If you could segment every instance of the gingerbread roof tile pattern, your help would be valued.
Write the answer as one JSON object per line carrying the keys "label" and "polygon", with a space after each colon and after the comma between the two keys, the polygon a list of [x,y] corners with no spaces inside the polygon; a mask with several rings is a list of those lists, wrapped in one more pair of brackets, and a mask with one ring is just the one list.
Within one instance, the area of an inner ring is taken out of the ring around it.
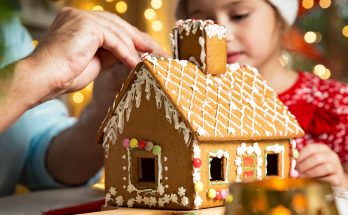
{"label": "gingerbread roof tile pattern", "polygon": [[[255,68],[233,64],[227,65],[225,74],[215,76],[203,73],[201,69],[191,62],[184,60],[156,58],[148,55],[144,57],[143,63],[150,74],[163,91],[164,94],[176,109],[182,119],[199,141],[219,141],[250,140],[292,138],[302,136],[303,131],[293,116],[278,98],[276,94],[266,83]],[[115,109],[128,87],[126,84],[117,97],[112,109]],[[128,79],[136,79],[136,72]],[[110,110],[108,116],[113,115],[115,110]],[[131,85],[132,80],[128,80],[128,85]]]}

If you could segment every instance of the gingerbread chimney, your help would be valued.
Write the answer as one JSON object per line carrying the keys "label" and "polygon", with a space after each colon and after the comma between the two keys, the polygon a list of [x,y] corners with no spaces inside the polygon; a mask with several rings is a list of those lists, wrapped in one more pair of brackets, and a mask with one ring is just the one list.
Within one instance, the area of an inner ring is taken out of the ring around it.
{"label": "gingerbread chimney", "polygon": [[184,21],[182,20],[177,21],[176,25],[173,30],[171,35],[174,58],[182,60],[188,60],[195,63],[202,68],[205,73],[215,75],[225,73],[227,60],[226,39],[226,27],[215,24],[212,20],[205,20],[207,21],[199,20],[189,19]]}

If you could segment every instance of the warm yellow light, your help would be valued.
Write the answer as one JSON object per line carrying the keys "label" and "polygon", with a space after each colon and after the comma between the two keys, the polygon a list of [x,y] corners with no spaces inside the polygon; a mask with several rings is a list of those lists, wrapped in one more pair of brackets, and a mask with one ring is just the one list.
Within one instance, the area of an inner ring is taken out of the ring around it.
{"label": "warm yellow light", "polygon": [[73,94],[73,98],[72,98],[74,102],[75,103],[79,104],[83,102],[84,100],[84,95],[80,92],[76,92]]}
{"label": "warm yellow light", "polygon": [[32,40],[32,44],[35,48],[37,46],[39,42],[37,41],[39,40],[34,40],[36,39]]}
{"label": "warm yellow light", "polygon": [[309,9],[313,7],[314,5],[314,1],[312,0],[303,0],[302,3],[302,7],[306,9]]}
{"label": "warm yellow light", "polygon": [[114,1],[112,0],[105,0],[105,1],[110,3]]}
{"label": "warm yellow light", "polygon": [[269,214],[272,215],[290,215],[292,214],[291,210],[288,209],[280,205],[281,206],[278,206],[272,209]]}
{"label": "warm yellow light", "polygon": [[128,7],[127,3],[123,1],[120,1],[116,3],[115,8],[118,13],[124,13],[126,12]]}
{"label": "warm yellow light", "polygon": [[314,72],[313,70],[314,74],[316,74],[318,76],[322,76],[325,72],[326,71],[326,67],[324,65],[320,64],[319,64],[315,66],[314,67]]}
{"label": "warm yellow light", "polygon": [[150,8],[148,10],[147,8],[144,12],[144,15],[146,19],[151,20],[155,18],[156,14],[155,10],[154,10]]}
{"label": "warm yellow light", "polygon": [[162,30],[163,26],[162,22],[158,20],[155,20],[152,24],[152,28],[153,30],[158,32]]}
{"label": "warm yellow light", "polygon": [[348,37],[348,25],[347,25],[345,26],[344,26],[342,30],[342,34],[346,37]]}
{"label": "warm yellow light", "polygon": [[331,5],[331,0],[320,0],[319,2],[319,6],[324,9],[329,8]]}
{"label": "warm yellow light", "polygon": [[317,40],[317,36],[315,32],[310,31],[308,32],[304,35],[304,40],[308,43],[313,43]]}
{"label": "warm yellow light", "polygon": [[91,83],[86,86],[85,89],[90,92],[93,90],[93,85],[94,85],[92,81]]}
{"label": "warm yellow light", "polygon": [[320,78],[325,80],[330,78],[331,74],[331,71],[328,69],[326,69],[323,75],[320,76]]}
{"label": "warm yellow light", "polygon": [[92,10],[97,11],[102,11],[105,9],[102,7],[103,6],[97,5],[93,7]]}
{"label": "warm yellow light", "polygon": [[162,4],[162,0],[151,0],[151,5],[154,9],[158,9],[161,8],[163,3]]}

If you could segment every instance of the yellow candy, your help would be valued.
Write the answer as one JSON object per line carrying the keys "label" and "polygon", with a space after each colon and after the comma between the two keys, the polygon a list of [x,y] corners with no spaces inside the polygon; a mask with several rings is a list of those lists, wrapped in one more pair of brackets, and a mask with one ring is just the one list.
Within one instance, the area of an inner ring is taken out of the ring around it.
{"label": "yellow candy", "polygon": [[233,199],[233,197],[230,193],[226,198],[226,200],[225,198],[226,203],[232,203]]}
{"label": "yellow candy", "polygon": [[132,138],[130,141],[130,146],[131,148],[135,148],[138,147],[138,140],[136,138]]}
{"label": "yellow candy", "polygon": [[207,194],[210,199],[214,199],[216,196],[216,190],[214,189],[209,189]]}
{"label": "yellow candy", "polygon": [[202,182],[197,182],[196,184],[195,182],[194,188],[196,192],[200,192],[203,191],[203,187],[204,187]]}

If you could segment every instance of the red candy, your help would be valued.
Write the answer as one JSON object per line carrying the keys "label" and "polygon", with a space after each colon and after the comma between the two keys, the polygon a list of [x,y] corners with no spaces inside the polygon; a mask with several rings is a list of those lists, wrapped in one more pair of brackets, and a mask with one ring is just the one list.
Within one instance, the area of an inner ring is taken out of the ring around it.
{"label": "red candy", "polygon": [[145,149],[146,143],[146,141],[144,140],[140,140],[138,143],[138,148],[141,149]]}
{"label": "red candy", "polygon": [[222,198],[221,191],[219,190],[216,191],[216,195],[215,199],[218,200],[222,200]]}
{"label": "red candy", "polygon": [[202,161],[198,158],[194,158],[193,161],[193,166],[197,168],[201,167],[202,163]]}

